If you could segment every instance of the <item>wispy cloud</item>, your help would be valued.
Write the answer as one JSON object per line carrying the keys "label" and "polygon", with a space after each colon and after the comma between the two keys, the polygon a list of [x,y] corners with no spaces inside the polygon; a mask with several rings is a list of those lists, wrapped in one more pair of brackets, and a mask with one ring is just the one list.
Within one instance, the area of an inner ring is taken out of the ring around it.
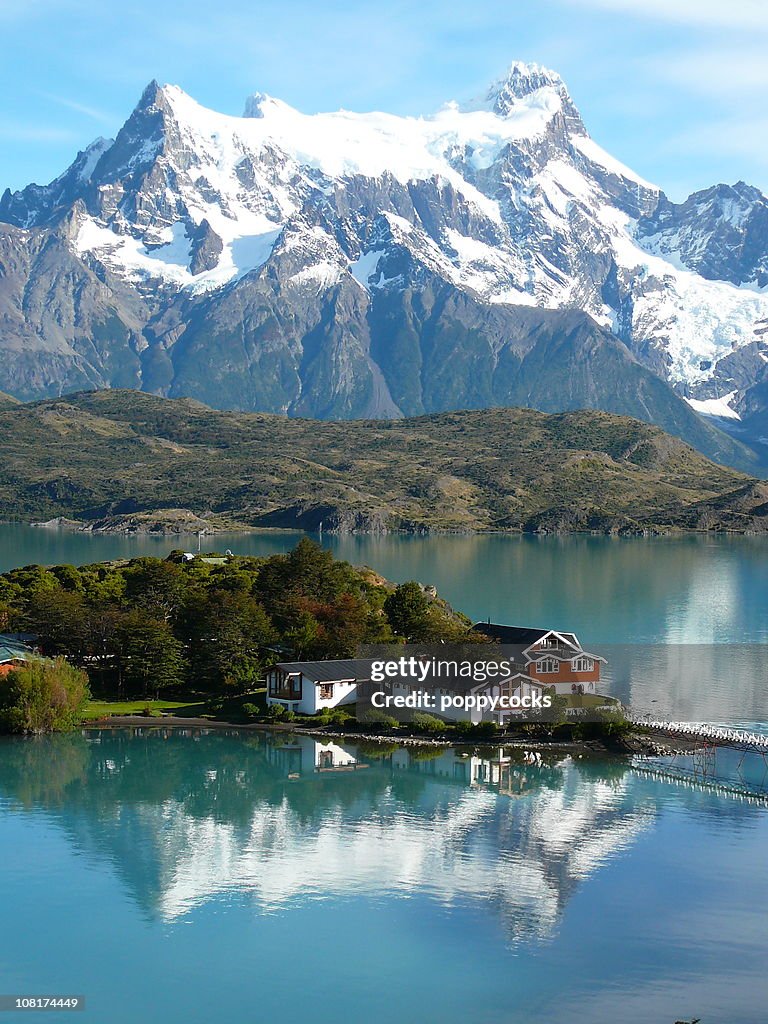
{"label": "wispy cloud", "polygon": [[768,19],[766,12],[765,0],[689,0],[560,0],[567,5],[609,11],[614,14],[626,14],[647,20],[651,19],[693,27],[715,27],[736,30],[756,30],[768,34]]}
{"label": "wispy cloud", "polygon": [[106,112],[63,96],[44,92],[40,92],[40,96],[60,106],[71,110],[97,122],[109,124],[113,123],[115,118]]}

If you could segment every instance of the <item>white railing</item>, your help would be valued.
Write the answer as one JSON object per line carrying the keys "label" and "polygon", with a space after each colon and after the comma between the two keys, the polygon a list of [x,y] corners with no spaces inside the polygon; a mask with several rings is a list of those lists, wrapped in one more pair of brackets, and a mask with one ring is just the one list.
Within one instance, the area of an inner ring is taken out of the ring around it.
{"label": "white railing", "polygon": [[768,752],[768,735],[731,728],[714,726],[703,723],[692,723],[658,720],[652,719],[648,716],[630,715],[627,719],[634,724],[675,736],[682,736],[753,749]]}

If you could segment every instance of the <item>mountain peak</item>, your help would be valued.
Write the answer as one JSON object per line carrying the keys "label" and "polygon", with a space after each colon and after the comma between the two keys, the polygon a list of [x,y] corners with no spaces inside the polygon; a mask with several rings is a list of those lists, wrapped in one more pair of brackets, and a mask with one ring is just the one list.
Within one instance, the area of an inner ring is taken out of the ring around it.
{"label": "mountain peak", "polygon": [[243,118],[257,119],[261,119],[270,114],[282,111],[292,111],[293,109],[287,103],[265,93],[257,92],[247,97],[243,114]]}
{"label": "mountain peak", "polygon": [[260,92],[256,92],[246,98],[243,114],[243,118],[254,118],[259,119],[264,117],[264,108],[268,103],[273,102],[273,98],[267,94]]}
{"label": "mountain peak", "polygon": [[514,61],[503,75],[494,81],[481,96],[464,105],[462,109],[469,111],[478,110],[488,110],[503,118],[508,116],[537,93],[544,90],[556,95],[573,130],[580,134],[587,134],[580,115],[571,98],[564,81],[558,73],[540,64],[520,61]]}
{"label": "mountain peak", "polygon": [[153,79],[145,88],[133,112],[133,116],[152,116],[159,113],[163,115],[174,115],[174,104],[185,100],[193,102],[191,98],[180,86],[166,83],[161,85],[157,80]]}
{"label": "mountain peak", "polygon": [[156,106],[162,94],[163,89],[156,79],[152,79],[144,89],[134,110],[137,111],[142,111],[152,107]]}
{"label": "mountain peak", "polygon": [[567,90],[561,77],[557,72],[537,63],[518,61],[514,61],[503,75],[492,84],[489,91],[494,91],[498,93],[504,91],[518,99],[522,99],[539,89],[549,87],[557,89]]}

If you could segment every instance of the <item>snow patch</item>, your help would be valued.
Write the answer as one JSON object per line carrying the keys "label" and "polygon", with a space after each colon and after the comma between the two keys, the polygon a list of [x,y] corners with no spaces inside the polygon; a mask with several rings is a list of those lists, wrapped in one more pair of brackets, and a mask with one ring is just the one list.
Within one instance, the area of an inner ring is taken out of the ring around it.
{"label": "snow patch", "polygon": [[324,260],[312,266],[306,267],[290,278],[291,283],[298,285],[312,284],[317,286],[317,293],[327,289],[339,281],[342,275],[341,267]]}
{"label": "snow patch", "polygon": [[722,397],[703,400],[699,400],[687,398],[686,400],[691,407],[699,413],[705,416],[741,420],[740,415],[730,407],[730,403],[737,394],[736,389],[728,394]]}
{"label": "snow patch", "polygon": [[85,151],[86,158],[78,172],[78,179],[82,182],[87,182],[90,178],[97,164],[101,157],[113,144],[114,140],[101,137],[93,142]]}
{"label": "snow patch", "polygon": [[157,278],[196,293],[219,287],[257,268],[268,260],[280,231],[272,225],[271,230],[263,230],[264,224],[260,221],[248,225],[252,229],[257,226],[262,229],[259,233],[245,234],[242,223],[230,222],[228,228],[223,224],[224,218],[216,222],[224,237],[224,248],[216,267],[201,274],[193,275],[188,268],[191,258],[191,240],[187,237],[184,224],[179,222],[161,232],[160,236],[165,244],[151,247],[131,236],[118,234],[91,218],[85,218],[75,240],[75,250],[80,255],[91,253],[111,268],[122,272],[128,279]]}
{"label": "snow patch", "polygon": [[147,276],[156,277],[183,286],[191,281],[192,277],[187,268],[190,257],[190,244],[183,234],[183,224],[180,236],[177,231],[171,240],[164,246],[149,249],[140,240],[128,235],[121,235],[87,217],[82,224],[75,241],[75,247],[78,254],[92,253],[112,268],[122,270],[130,280]]}
{"label": "snow patch", "polygon": [[379,261],[384,254],[384,250],[373,250],[363,254],[356,260],[350,263],[349,270],[355,280],[363,287],[367,289],[376,286],[376,282],[371,281],[375,274],[378,281],[382,275],[378,272],[378,265]]}
{"label": "snow patch", "polygon": [[535,179],[541,188],[553,208],[561,218],[566,217],[571,203],[577,201],[588,204],[594,201],[595,188],[579,170],[562,160],[551,160]]}
{"label": "snow patch", "polygon": [[656,193],[660,191],[658,187],[647,181],[608,153],[592,139],[588,136],[579,135],[571,138],[572,145],[590,161],[617,176],[636,183],[642,187]]}
{"label": "snow patch", "polygon": [[672,382],[694,384],[711,378],[713,365],[726,354],[753,341],[756,322],[768,316],[768,295],[741,288],[725,282],[708,280],[642,248],[633,236],[633,221],[614,207],[602,205],[597,216],[610,233],[610,242],[618,267],[634,280],[633,333],[636,340],[651,341],[670,356],[669,378]]}
{"label": "snow patch", "polygon": [[488,168],[508,144],[536,138],[544,133],[562,102],[555,90],[542,89],[521,101],[509,116],[502,118],[487,110],[464,112],[451,103],[430,117],[404,117],[378,112],[362,114],[344,111],[306,115],[271,97],[258,105],[259,115],[241,118],[220,114],[201,106],[175,86],[165,86],[165,93],[178,119],[205,145],[211,164],[223,169],[232,164],[232,154],[263,154],[269,148],[284,152],[294,172],[299,168],[311,168],[331,178],[342,179],[356,174],[377,179],[388,173],[401,183],[436,178],[450,183],[464,197],[496,221],[501,220],[498,204],[465,180],[452,164],[461,153],[476,170]]}

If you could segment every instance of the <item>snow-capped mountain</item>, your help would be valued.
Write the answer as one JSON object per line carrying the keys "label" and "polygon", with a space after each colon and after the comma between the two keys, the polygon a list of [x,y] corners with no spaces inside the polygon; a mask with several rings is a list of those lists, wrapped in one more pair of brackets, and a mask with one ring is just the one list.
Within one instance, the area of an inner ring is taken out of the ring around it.
{"label": "snow-capped mountain", "polygon": [[731,442],[697,415],[693,408],[746,431],[746,417],[762,416],[768,381],[768,199],[749,185],[717,186],[676,205],[593,142],[559,75],[538,66],[517,63],[479,99],[420,118],[346,112],[305,115],[261,93],[248,99],[242,118],[205,109],[176,87],[151,84],[114,141],[98,139],[53,183],[4,194],[0,203],[0,389],[25,399],[86,387],[128,386],[171,395],[190,395],[215,406],[327,417],[408,415],[449,408],[522,403],[550,411],[589,405],[653,420],[720,458],[735,458]]}

